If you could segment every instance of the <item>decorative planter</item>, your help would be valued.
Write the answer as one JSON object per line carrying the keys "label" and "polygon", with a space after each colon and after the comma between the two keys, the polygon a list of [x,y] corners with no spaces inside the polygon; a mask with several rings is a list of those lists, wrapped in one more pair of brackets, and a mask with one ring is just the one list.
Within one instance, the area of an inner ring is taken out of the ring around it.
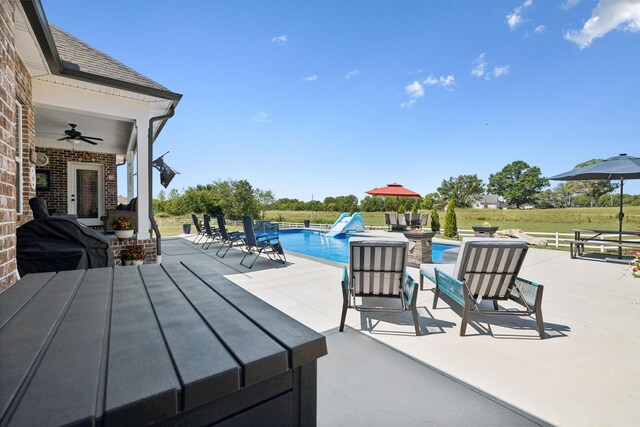
{"label": "decorative planter", "polygon": [[310,220],[304,220],[304,226],[305,228],[309,228],[310,226]]}
{"label": "decorative planter", "polygon": [[124,263],[126,265],[142,265],[144,262],[144,260],[125,260]]}
{"label": "decorative planter", "polygon": [[474,236],[477,237],[493,237],[493,236],[498,229],[500,227],[486,226],[472,226],[472,228],[474,232]]}
{"label": "decorative planter", "polygon": [[191,224],[182,224],[183,234],[191,234]]}
{"label": "decorative planter", "polygon": [[128,239],[132,238],[134,231],[135,230],[114,230],[115,236],[119,239],[123,240],[124,239]]}

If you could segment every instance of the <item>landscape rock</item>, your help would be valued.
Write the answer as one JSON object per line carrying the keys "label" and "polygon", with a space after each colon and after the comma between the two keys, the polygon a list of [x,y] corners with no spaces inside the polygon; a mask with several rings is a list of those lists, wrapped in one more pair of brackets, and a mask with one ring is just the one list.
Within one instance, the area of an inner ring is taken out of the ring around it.
{"label": "landscape rock", "polygon": [[501,237],[505,237],[516,238],[523,240],[528,244],[539,246],[547,246],[547,240],[542,238],[533,237],[528,235],[521,230],[517,229],[508,229],[504,230],[500,230],[495,233]]}

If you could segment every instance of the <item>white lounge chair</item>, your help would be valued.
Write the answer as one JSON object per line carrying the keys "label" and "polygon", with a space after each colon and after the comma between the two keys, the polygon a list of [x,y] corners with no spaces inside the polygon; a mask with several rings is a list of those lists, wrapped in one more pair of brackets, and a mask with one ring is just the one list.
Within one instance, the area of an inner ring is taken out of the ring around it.
{"label": "white lounge chair", "polygon": [[[461,244],[456,264],[421,264],[420,269],[420,288],[424,290],[424,277],[436,284],[433,307],[435,310],[441,291],[463,307],[460,335],[464,335],[471,311],[485,315],[535,315],[539,337],[544,339],[544,326],[541,309],[543,286],[525,279],[517,277],[528,249],[524,241],[512,239],[486,238],[464,238]],[[501,310],[497,303],[501,301],[511,300],[524,308],[520,310]],[[488,310],[480,307],[481,300],[492,300],[494,310]]]}

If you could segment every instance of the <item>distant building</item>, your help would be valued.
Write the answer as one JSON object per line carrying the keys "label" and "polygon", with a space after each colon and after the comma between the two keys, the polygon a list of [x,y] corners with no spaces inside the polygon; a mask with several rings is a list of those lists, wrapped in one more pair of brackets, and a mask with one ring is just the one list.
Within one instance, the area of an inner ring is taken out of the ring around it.
{"label": "distant building", "polygon": [[500,206],[498,195],[487,194],[489,195],[482,195],[480,199],[475,202],[472,207],[479,209],[498,209]]}

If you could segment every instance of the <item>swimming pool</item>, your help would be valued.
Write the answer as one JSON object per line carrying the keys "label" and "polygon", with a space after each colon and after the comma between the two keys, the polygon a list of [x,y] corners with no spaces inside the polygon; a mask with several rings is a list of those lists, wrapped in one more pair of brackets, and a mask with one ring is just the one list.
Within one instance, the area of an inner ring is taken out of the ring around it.
{"label": "swimming pool", "polygon": [[[348,255],[349,239],[354,236],[342,234],[332,237],[325,236],[325,233],[309,230],[280,230],[279,237],[281,243],[285,250],[296,252],[340,263],[348,263]],[[432,258],[434,263],[441,262],[443,250],[456,247],[451,245],[432,244]]]}

